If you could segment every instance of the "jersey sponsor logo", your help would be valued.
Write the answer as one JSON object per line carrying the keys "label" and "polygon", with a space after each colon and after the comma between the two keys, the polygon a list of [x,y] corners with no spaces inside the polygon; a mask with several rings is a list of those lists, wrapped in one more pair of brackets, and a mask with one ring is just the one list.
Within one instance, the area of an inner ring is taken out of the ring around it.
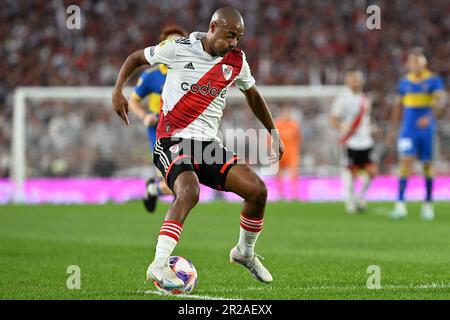
{"label": "jersey sponsor logo", "polygon": [[225,80],[229,80],[233,72],[233,68],[232,67],[225,64],[223,64],[222,67],[223,73],[223,77],[224,75]]}
{"label": "jersey sponsor logo", "polygon": [[190,91],[193,93],[200,93],[203,95],[208,95],[214,97],[216,97],[220,96],[221,98],[225,98],[227,92],[227,88],[226,87],[220,91],[219,88],[213,86],[212,87],[210,82],[204,85],[195,84],[189,85],[189,83],[185,82],[184,81],[181,85],[181,89],[184,91]]}
{"label": "jersey sponsor logo", "polygon": [[195,69],[193,65],[192,62],[190,62],[183,67],[186,69],[196,70]]}

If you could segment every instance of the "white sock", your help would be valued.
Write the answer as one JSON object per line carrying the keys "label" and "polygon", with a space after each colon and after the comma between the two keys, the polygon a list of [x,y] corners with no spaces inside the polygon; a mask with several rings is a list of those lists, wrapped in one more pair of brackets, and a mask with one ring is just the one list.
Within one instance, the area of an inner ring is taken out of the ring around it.
{"label": "white sock", "polygon": [[239,252],[243,254],[246,257],[253,257],[255,253],[254,252],[254,248],[257,240],[259,236],[260,232],[253,232],[247,231],[241,227],[240,230],[240,235],[238,244]]}
{"label": "white sock", "polygon": [[363,200],[372,180],[371,178],[368,174],[364,174],[361,178],[362,182],[361,189],[359,195],[359,199]]}
{"label": "white sock", "polygon": [[175,221],[165,220],[160,230],[160,234],[157,242],[154,263],[159,266],[169,265],[168,264],[169,259],[176,246],[182,231],[182,225],[179,221]]}
{"label": "white sock", "polygon": [[262,229],[263,223],[263,219],[258,219],[250,218],[246,217],[241,214],[240,225],[240,235],[238,244],[238,248],[241,254],[242,254],[246,257],[252,257],[255,255],[254,248],[257,240]]}
{"label": "white sock", "polygon": [[346,169],[345,169],[342,174],[344,189],[344,196],[346,203],[351,203],[353,202],[353,198],[354,182],[352,174],[351,174],[350,170]]}
{"label": "white sock", "polygon": [[159,266],[168,265],[168,261],[177,244],[177,241],[172,238],[168,236],[162,235],[161,234],[158,238],[154,260],[155,264]]}

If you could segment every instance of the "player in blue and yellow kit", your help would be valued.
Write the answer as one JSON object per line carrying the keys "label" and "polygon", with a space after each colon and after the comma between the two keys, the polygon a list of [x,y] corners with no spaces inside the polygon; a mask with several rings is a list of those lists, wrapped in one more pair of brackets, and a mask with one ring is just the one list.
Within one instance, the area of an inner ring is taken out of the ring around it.
{"label": "player in blue and yellow kit", "polygon": [[[167,66],[161,64],[155,68],[148,69],[142,72],[132,94],[129,102],[129,106],[132,112],[142,120],[147,129],[151,152],[153,153],[154,145],[156,141],[156,130],[161,104],[161,94],[166,78],[167,70]],[[144,205],[149,212],[155,211],[158,196],[163,195],[169,195],[173,193],[167,186],[163,179],[158,182],[153,178],[147,180],[146,184],[147,186],[146,191],[147,195],[144,201]],[[187,37],[187,32],[180,27],[174,25],[164,28],[160,35],[160,42],[170,38]],[[147,110],[140,105],[141,101],[148,96],[148,108]]]}
{"label": "player in blue and yellow kit", "polygon": [[425,220],[434,220],[434,210],[432,204],[433,174],[432,172],[433,140],[436,128],[436,117],[440,115],[445,104],[445,95],[443,79],[427,69],[427,60],[422,48],[412,48],[408,54],[407,66],[410,72],[398,82],[398,95],[392,116],[392,126],[389,141],[395,134],[395,130],[398,126],[401,112],[403,111],[402,120],[398,137],[398,148],[400,160],[399,167],[399,184],[398,197],[393,211],[390,216],[391,219],[399,219],[407,216],[407,211],[404,201],[404,196],[408,177],[410,173],[412,164],[415,158],[421,161],[423,165],[423,172],[425,176],[426,194],[424,203],[421,212],[421,217]]}

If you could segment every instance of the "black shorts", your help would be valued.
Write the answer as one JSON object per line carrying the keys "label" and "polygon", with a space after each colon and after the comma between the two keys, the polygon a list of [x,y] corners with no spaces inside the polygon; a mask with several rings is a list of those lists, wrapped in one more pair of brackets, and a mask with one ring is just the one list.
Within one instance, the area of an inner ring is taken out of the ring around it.
{"label": "black shorts", "polygon": [[238,162],[239,158],[232,152],[226,150],[226,148],[215,141],[205,141],[177,138],[164,138],[156,140],[153,159],[155,165],[163,175],[168,186],[172,191],[176,178],[183,172],[188,171],[192,171],[197,175],[199,182],[214,189],[218,190],[225,191],[225,179],[230,169]]}
{"label": "black shorts", "polygon": [[353,168],[353,167],[362,168],[368,165],[372,164],[371,156],[372,148],[365,149],[361,150],[358,150],[347,148],[347,155],[348,167]]}

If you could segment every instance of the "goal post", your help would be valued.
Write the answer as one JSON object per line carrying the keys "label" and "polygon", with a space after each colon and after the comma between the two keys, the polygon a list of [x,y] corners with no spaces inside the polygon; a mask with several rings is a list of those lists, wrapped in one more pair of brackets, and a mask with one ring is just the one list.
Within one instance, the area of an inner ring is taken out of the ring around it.
{"label": "goal post", "polygon": [[[48,100],[89,101],[100,101],[105,105],[111,107],[111,94],[114,87],[17,87],[14,93],[13,124],[13,129],[11,149],[12,158],[11,175],[11,181],[13,185],[13,201],[17,203],[23,203],[25,198],[24,189],[24,184],[27,177],[27,159],[26,155],[27,145],[27,136],[26,132],[27,128],[27,109],[30,102],[36,102]],[[310,98],[325,98],[329,99],[337,95],[345,87],[341,86],[257,86],[263,97],[268,100],[283,101],[297,101]],[[245,101],[245,96],[235,87],[231,87],[227,95],[227,104],[231,104],[236,102]],[[127,87],[124,91],[125,96],[129,97],[132,91],[132,87]]]}

